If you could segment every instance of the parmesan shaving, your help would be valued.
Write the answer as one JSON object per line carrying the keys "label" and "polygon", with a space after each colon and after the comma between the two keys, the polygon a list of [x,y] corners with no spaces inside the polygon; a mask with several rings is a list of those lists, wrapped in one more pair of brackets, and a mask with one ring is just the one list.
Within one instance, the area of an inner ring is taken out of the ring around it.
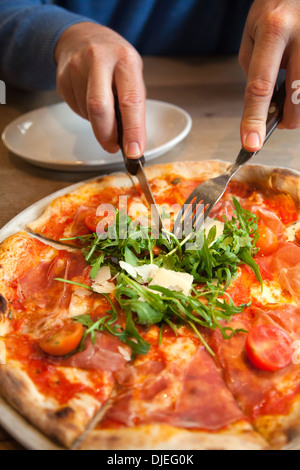
{"label": "parmesan shaving", "polygon": [[114,283],[106,281],[101,284],[102,285],[96,284],[94,283],[92,286],[93,290],[98,293],[102,293],[102,294],[106,293],[108,294],[114,292],[116,287]]}
{"label": "parmesan shaving", "polygon": [[213,242],[217,239],[222,235],[223,235],[224,229],[224,222],[219,221],[208,217],[205,222],[204,224],[204,228],[207,236],[210,230],[213,226],[216,226],[216,236],[214,241]]}
{"label": "parmesan shaving", "polygon": [[110,267],[108,266],[102,266],[98,271],[94,280],[94,283],[97,284],[102,284],[106,281],[110,280],[111,278],[111,274]]}
{"label": "parmesan shaving", "polygon": [[128,263],[124,261],[120,261],[119,263],[120,267],[126,271],[131,277],[135,278],[137,277],[137,273],[136,268],[131,265]]}
{"label": "parmesan shaving", "polygon": [[102,266],[97,273],[93,283],[92,286],[93,291],[102,294],[108,294],[114,292],[116,287],[114,283],[109,281],[111,278],[111,274],[110,267],[108,266]]}
{"label": "parmesan shaving", "polygon": [[189,295],[190,291],[192,287],[193,280],[193,276],[187,273],[177,272],[172,270],[168,270],[164,268],[160,268],[154,264],[147,264],[137,267],[133,267],[128,263],[121,261],[119,263],[120,267],[126,271],[131,277],[135,278],[139,275],[142,279],[144,284],[150,281],[149,286],[157,285],[165,288],[171,290],[182,291],[185,295]]}
{"label": "parmesan shaving", "polygon": [[130,361],[131,359],[131,357],[129,351],[123,347],[119,346],[118,349],[119,351],[122,355],[126,361]]}
{"label": "parmesan shaving", "polygon": [[149,285],[149,286],[156,285],[170,290],[181,291],[184,295],[189,295],[190,291],[192,287],[193,280],[193,276],[187,273],[177,272],[163,268],[159,268],[154,274],[153,278]]}

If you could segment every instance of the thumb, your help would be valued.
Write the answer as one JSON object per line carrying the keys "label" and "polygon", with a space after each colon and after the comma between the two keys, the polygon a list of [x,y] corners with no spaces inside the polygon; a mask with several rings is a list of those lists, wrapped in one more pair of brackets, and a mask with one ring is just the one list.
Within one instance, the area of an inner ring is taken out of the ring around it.
{"label": "thumb", "polygon": [[274,87],[274,83],[271,81],[258,78],[247,84],[245,95],[244,108],[241,124],[241,136],[242,144],[245,150],[252,152],[258,151],[262,147],[266,133],[266,123],[270,102],[272,98]]}

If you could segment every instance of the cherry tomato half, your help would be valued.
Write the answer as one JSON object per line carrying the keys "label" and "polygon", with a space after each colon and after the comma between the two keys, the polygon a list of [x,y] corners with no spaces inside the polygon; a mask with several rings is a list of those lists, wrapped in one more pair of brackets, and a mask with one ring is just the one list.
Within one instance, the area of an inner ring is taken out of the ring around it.
{"label": "cherry tomato half", "polygon": [[256,247],[259,248],[259,254],[265,256],[269,255],[273,253],[277,250],[278,246],[278,241],[276,236],[272,229],[267,226],[263,225],[259,225],[258,228],[259,238],[257,242],[256,243]]}
{"label": "cherry tomato half", "polygon": [[57,356],[63,356],[71,352],[76,349],[80,342],[83,334],[84,329],[82,324],[78,322],[73,322],[65,325],[57,332],[53,335],[43,340],[39,344],[43,351],[50,355]]}
{"label": "cherry tomato half", "polygon": [[271,325],[257,325],[248,334],[245,347],[247,355],[251,363],[258,368],[267,371],[275,371],[284,368],[291,362],[293,353],[292,348],[292,341],[288,335],[281,328]]}
{"label": "cherry tomato half", "polygon": [[92,232],[96,232],[97,231],[97,227],[98,225],[98,232],[103,233],[107,228],[107,227],[113,223],[115,219],[115,215],[113,212],[109,212],[107,211],[104,216],[101,217],[96,215],[96,210],[95,212],[89,213],[85,218],[85,224]]}

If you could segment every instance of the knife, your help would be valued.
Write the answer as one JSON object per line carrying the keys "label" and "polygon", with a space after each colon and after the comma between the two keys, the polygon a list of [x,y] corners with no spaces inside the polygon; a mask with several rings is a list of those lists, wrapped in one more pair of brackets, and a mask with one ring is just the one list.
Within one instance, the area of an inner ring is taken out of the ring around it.
{"label": "knife", "polygon": [[123,128],[121,114],[118,99],[115,95],[115,112],[117,127],[118,139],[118,143],[120,147],[126,168],[129,174],[137,177],[143,192],[145,196],[151,211],[151,219],[154,219],[154,223],[156,227],[159,231],[163,231],[164,236],[170,243],[170,238],[168,234],[164,230],[164,225],[156,203],[151,189],[143,167],[145,160],[144,155],[137,159],[131,159],[127,157],[124,150],[123,141]]}

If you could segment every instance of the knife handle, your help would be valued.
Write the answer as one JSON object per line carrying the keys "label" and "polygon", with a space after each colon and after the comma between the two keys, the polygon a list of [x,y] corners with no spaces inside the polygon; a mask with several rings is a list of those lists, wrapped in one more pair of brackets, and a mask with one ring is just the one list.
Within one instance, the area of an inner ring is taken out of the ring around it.
{"label": "knife handle", "polygon": [[274,92],[269,109],[266,125],[266,134],[265,143],[270,136],[281,120],[282,118],[284,105],[286,97],[286,86],[284,81],[279,88],[279,89]]}
{"label": "knife handle", "polygon": [[[264,142],[265,143],[271,135],[281,120],[283,115],[283,111],[286,95],[285,80],[278,89],[274,91],[270,106],[266,123],[266,136]],[[252,158],[252,156],[257,154],[259,152],[249,152],[242,148],[235,162],[230,168],[228,172],[231,177],[246,163]]]}
{"label": "knife handle", "polygon": [[127,171],[132,175],[136,175],[140,167],[140,162],[143,166],[145,162],[145,160],[144,156],[141,157],[137,159],[131,159],[127,157],[124,150],[123,141],[123,129],[121,113],[120,111],[118,98],[119,97],[115,96],[115,112],[117,127],[118,141],[122,154]]}

